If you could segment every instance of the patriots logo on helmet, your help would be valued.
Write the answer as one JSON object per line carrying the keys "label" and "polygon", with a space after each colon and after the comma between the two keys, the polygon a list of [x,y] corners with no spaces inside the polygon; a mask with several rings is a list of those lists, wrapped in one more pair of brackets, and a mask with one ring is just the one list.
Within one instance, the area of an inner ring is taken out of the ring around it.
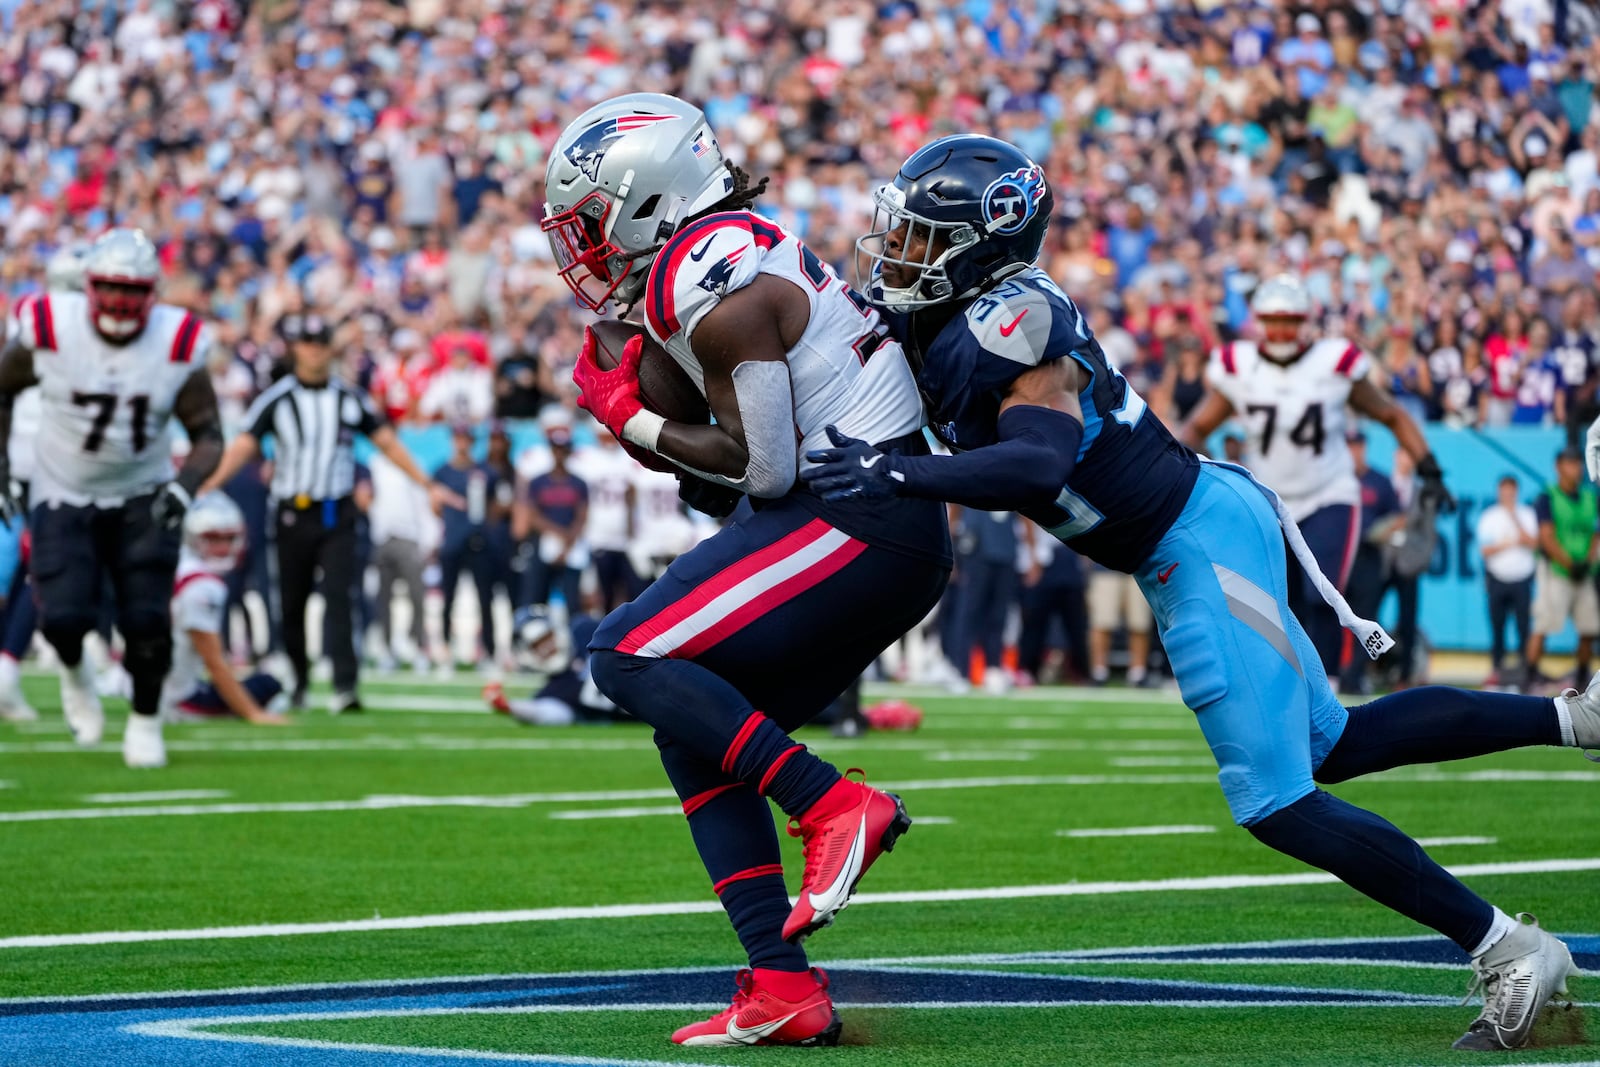
{"label": "patriots logo on helmet", "polygon": [[1046,188],[1041,169],[1036,164],[1009,172],[994,180],[985,191],[982,202],[982,210],[985,221],[991,224],[1008,215],[1014,215],[1013,221],[992,231],[1006,236],[1021,231],[1034,216]]}
{"label": "patriots logo on helmet", "polygon": [[741,246],[718,260],[696,284],[702,289],[715,294],[724,293],[732,276],[734,265],[741,259],[745,249]]}
{"label": "patriots logo on helmet", "polygon": [[681,116],[667,114],[632,114],[600,121],[585,129],[565,151],[565,158],[581,171],[590,182],[597,182],[599,169],[605,154],[612,144],[631,131],[643,128],[658,122],[677,119]]}

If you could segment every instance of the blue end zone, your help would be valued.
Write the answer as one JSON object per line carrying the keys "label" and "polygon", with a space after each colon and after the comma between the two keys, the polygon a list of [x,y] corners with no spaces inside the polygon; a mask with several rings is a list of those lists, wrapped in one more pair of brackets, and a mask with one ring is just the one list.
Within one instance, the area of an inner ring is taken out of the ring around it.
{"label": "blue end zone", "polygon": [[[38,1067],[76,1067],[89,1063],[136,1067],[163,1067],[175,1063],[205,1067],[265,1067],[289,1063],[319,1067],[387,1067],[508,1062],[504,1053],[478,1058],[469,1050],[417,1050],[342,1046],[295,1039],[255,1039],[229,1031],[208,1036],[206,1025],[289,1022],[311,1015],[358,1019],[398,1014],[439,1014],[655,1007],[692,1017],[725,1005],[733,991],[729,967],[672,971],[473,977],[188,993],[0,1001],[0,1043],[5,1062]],[[835,1000],[841,1009],[875,1007],[933,1010],[958,1006],[1164,1005],[1201,1007],[1280,1006],[1455,1006],[1455,998],[1406,993],[1122,977],[1025,973],[988,968],[1070,964],[1346,961],[1432,967],[1465,967],[1459,951],[1439,939],[1308,941],[1104,950],[979,957],[828,965]],[[1600,936],[1570,937],[1576,962],[1590,973],[1600,970]],[[607,1062],[579,1057],[531,1054],[511,1060],[553,1066]]]}

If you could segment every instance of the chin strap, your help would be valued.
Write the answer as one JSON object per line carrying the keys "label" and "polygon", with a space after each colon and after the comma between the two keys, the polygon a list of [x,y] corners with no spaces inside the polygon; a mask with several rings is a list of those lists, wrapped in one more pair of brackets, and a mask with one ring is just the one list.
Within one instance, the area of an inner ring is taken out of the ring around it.
{"label": "chin strap", "polygon": [[1376,660],[1396,643],[1377,622],[1357,616],[1340,593],[1323,573],[1293,518],[1275,492],[1260,482],[1245,468],[1207,458],[1205,462],[1212,462],[1243,474],[1251,480],[1271,503],[1290,549],[1327,605],[1334,610],[1342,626],[1356,635],[1370,658]]}

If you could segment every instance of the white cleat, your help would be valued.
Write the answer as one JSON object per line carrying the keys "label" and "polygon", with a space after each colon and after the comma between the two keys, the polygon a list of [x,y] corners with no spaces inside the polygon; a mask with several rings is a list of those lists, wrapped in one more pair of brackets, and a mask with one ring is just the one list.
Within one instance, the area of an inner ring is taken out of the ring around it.
{"label": "white cleat", "polygon": [[64,715],[78,745],[91,746],[100,743],[104,730],[104,713],[100,698],[95,689],[93,675],[85,658],[75,669],[62,665],[59,669],[61,684],[61,701]]}
{"label": "white cleat", "polygon": [[1491,1051],[1519,1049],[1527,1044],[1540,1011],[1553,996],[1567,994],[1567,978],[1580,975],[1565,944],[1539,927],[1536,917],[1520,912],[1517,927],[1473,962],[1474,978],[1467,997],[1482,988],[1485,1009],[1453,1047],[1458,1050]]}
{"label": "white cleat", "polygon": [[1585,751],[1585,756],[1592,761],[1600,762],[1600,751],[1588,751],[1600,749],[1600,672],[1597,672],[1583,692],[1569,688],[1556,698],[1565,704],[1569,714],[1576,746]]}
{"label": "white cleat", "polygon": [[23,695],[20,684],[20,672],[16,659],[6,654],[0,654],[0,721],[16,723],[30,723],[38,721],[39,715]]}
{"label": "white cleat", "polygon": [[126,724],[123,742],[123,752],[125,765],[134,769],[148,769],[164,767],[167,761],[162,732],[162,724],[158,717],[130,713]]}

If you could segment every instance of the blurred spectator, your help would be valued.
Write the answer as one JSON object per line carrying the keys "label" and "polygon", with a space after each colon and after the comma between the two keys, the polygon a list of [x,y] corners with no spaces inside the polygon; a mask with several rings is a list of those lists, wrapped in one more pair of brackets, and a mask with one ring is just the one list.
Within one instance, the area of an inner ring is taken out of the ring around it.
{"label": "blurred spectator", "polygon": [[1523,691],[1533,693],[1551,682],[1538,671],[1547,636],[1562,631],[1570,618],[1578,633],[1576,678],[1587,678],[1593,639],[1600,631],[1600,601],[1592,575],[1600,547],[1596,534],[1600,513],[1595,488],[1585,482],[1582,451],[1576,448],[1566,448],[1555,458],[1556,478],[1540,494],[1533,506],[1538,525],[1539,558],[1536,569],[1532,632],[1525,647]]}
{"label": "blurred spectator", "polygon": [[[1033,683],[1059,683],[1080,682],[1088,677],[1088,627],[1082,559],[1029,522],[1020,524],[1024,567],[1021,578],[1018,666],[1022,681]],[[1060,662],[1054,661],[1047,650],[1060,647]],[[1059,633],[1060,645],[1054,640]]]}
{"label": "blurred spectator", "polygon": [[1113,639],[1118,630],[1125,631],[1127,650],[1127,680],[1129,685],[1142,686],[1152,681],[1148,669],[1153,618],[1148,604],[1131,575],[1109,570],[1094,564],[1089,575],[1087,596],[1089,636],[1090,685],[1104,686],[1110,678],[1110,663]]}
{"label": "blurred spectator", "polygon": [[[416,671],[423,672],[430,666],[426,628],[424,566],[438,539],[428,492],[413,483],[405,473],[381,455],[374,455],[370,462],[374,496],[370,517],[377,581],[375,615],[380,637],[379,668],[392,669],[398,661],[409,660]],[[395,642],[394,602],[396,582],[404,582],[409,606],[409,649],[401,649]]]}
{"label": "blurred spectator", "polygon": [[1519,501],[1517,479],[1510,474],[1500,478],[1496,503],[1482,511],[1476,527],[1476,538],[1484,563],[1491,646],[1491,672],[1484,686],[1501,686],[1509,676],[1505,670],[1505,629],[1508,619],[1516,622],[1517,650],[1526,648],[1531,637],[1530,620],[1532,591],[1536,564],[1535,552],[1539,543],[1539,524],[1534,509]]}
{"label": "blurred spectator", "polygon": [[531,479],[521,493],[513,511],[513,534],[528,562],[518,606],[547,605],[553,592],[559,591],[569,616],[579,613],[581,576],[588,563],[588,548],[585,538],[589,506],[589,487],[568,468],[573,448],[571,431],[563,426],[552,426],[547,432],[553,468]]}
{"label": "blurred spectator", "polygon": [[1005,692],[1010,684],[1001,658],[1007,616],[1014,596],[1017,579],[1018,543],[1014,515],[1009,512],[984,512],[952,505],[950,510],[957,569],[961,575],[957,612],[959,630],[954,642],[952,658],[957,669],[966,671],[974,652],[982,654],[984,666],[981,683],[991,693]]}
{"label": "blurred spectator", "polygon": [[501,473],[473,458],[474,432],[469,425],[458,424],[451,429],[451,459],[432,473],[434,483],[451,491],[459,503],[438,501],[435,509],[444,522],[439,554],[443,647],[441,667],[451,667],[454,644],[453,611],[462,571],[469,573],[476,589],[480,622],[474,665],[494,664],[498,648],[493,611],[495,585],[498,569],[490,528],[500,520],[503,506],[500,490]]}
{"label": "blurred spectator", "polygon": [[[1387,563],[1384,548],[1398,522],[1403,520],[1401,504],[1389,476],[1368,466],[1366,434],[1359,429],[1350,429],[1346,436],[1360,487],[1359,536],[1344,591],[1351,610],[1361,618],[1376,619],[1384,589]],[[1347,648],[1339,682],[1340,693],[1347,695],[1364,695],[1371,692],[1367,677],[1368,657],[1361,648]]]}

